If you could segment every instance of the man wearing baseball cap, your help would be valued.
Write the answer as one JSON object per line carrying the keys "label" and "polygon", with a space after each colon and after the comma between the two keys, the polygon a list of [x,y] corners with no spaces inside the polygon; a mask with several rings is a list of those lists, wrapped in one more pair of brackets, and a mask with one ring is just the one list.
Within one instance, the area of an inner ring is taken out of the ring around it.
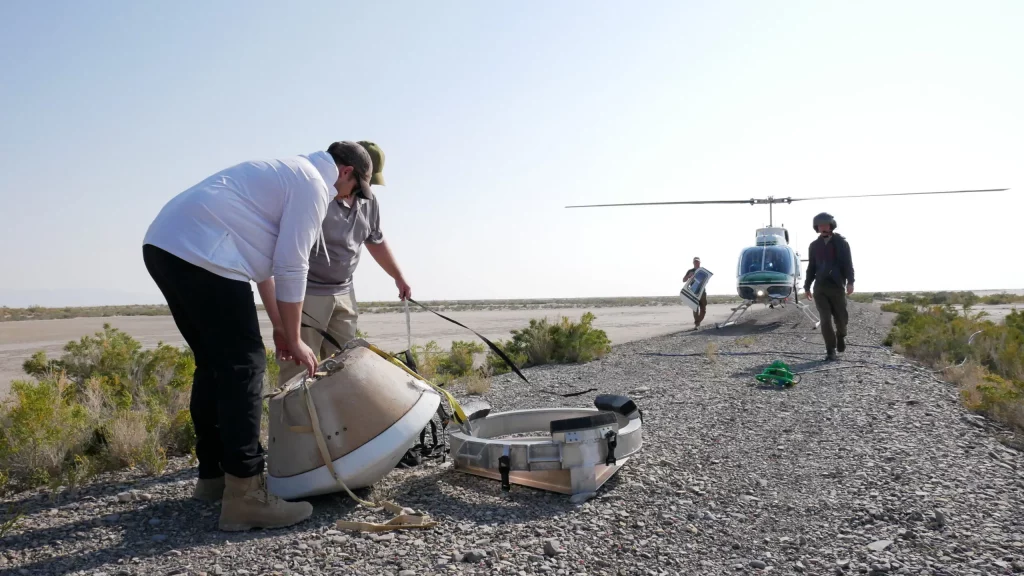
{"label": "man wearing baseball cap", "polygon": [[149,273],[164,296],[177,327],[195,356],[195,367],[189,408],[195,432],[199,479],[192,497],[211,502],[222,499],[219,528],[228,531],[290,526],[311,517],[313,507],[307,502],[285,502],[266,490],[264,452],[260,442],[263,379],[266,369],[266,350],[260,330],[255,301],[249,282],[254,280],[273,327],[273,338],[279,357],[286,357],[312,376],[318,364],[314,353],[299,337],[310,252],[324,254],[322,223],[334,198],[369,191],[370,158],[364,148],[353,142],[334,142],[324,151],[278,159],[246,161],[217,172],[171,199],[156,216],[143,239],[143,259]]}
{"label": "man wearing baseball cap", "polygon": [[[322,360],[338,350],[317,331],[324,330],[342,346],[356,335],[358,308],[353,282],[353,275],[358,265],[361,249],[364,244],[372,257],[395,281],[400,299],[411,298],[411,290],[395,261],[381,229],[379,204],[369,185],[383,185],[384,154],[378,145],[368,140],[359,143],[370,161],[364,172],[370,175],[365,182],[366,186],[350,195],[340,195],[329,204],[323,226],[326,250],[311,253],[303,310],[303,322],[311,327],[301,329],[301,338]],[[286,357],[279,359],[279,386],[301,373],[301,367]]]}
{"label": "man wearing baseball cap", "polygon": [[[695,326],[695,330],[698,329],[706,313],[707,300],[706,291],[701,293],[701,297],[699,303],[699,309],[693,312]],[[700,266],[700,257],[694,257],[693,262],[693,268],[687,271],[682,282],[687,282],[693,275]]]}

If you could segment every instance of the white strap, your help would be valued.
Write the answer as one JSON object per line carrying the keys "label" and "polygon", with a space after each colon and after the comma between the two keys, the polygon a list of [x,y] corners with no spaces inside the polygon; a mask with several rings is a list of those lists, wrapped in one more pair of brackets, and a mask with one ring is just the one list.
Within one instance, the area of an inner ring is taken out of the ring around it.
{"label": "white strap", "polygon": [[407,349],[410,355],[412,354],[411,333],[411,318],[408,300],[404,300],[404,311],[406,320],[407,330]]}

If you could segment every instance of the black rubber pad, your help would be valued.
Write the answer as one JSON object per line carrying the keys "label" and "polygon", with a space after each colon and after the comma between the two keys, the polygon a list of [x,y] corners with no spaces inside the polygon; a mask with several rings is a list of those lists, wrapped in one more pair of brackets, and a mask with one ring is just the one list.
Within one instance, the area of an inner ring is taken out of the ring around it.
{"label": "black rubber pad", "polygon": [[475,400],[462,405],[463,410],[466,415],[468,421],[473,421],[487,416],[492,408],[489,403],[481,400]]}
{"label": "black rubber pad", "polygon": [[632,400],[625,396],[609,394],[604,394],[596,396],[594,404],[596,408],[602,411],[606,411],[615,412],[624,416],[628,416],[633,412],[637,410],[637,406]]}
{"label": "black rubber pad", "polygon": [[559,420],[555,420],[550,423],[550,431],[552,434],[561,432],[565,432],[598,428],[616,423],[617,419],[615,415],[607,412],[600,412],[592,416],[586,416]]}

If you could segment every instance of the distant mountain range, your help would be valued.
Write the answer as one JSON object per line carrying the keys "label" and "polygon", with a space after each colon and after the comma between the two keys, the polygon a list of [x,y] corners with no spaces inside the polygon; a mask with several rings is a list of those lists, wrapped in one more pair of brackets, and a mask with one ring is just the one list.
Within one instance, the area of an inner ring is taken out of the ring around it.
{"label": "distant mountain range", "polygon": [[26,308],[32,306],[39,306],[52,308],[88,306],[108,306],[142,304],[165,304],[164,298],[158,293],[141,293],[102,289],[59,289],[37,290],[13,290],[0,288],[0,306],[5,306],[13,308]]}

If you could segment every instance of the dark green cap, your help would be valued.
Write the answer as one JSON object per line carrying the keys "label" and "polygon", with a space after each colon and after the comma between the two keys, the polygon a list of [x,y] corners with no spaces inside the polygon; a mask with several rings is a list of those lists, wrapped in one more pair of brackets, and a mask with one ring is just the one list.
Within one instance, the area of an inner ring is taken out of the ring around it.
{"label": "dark green cap", "polygon": [[368,153],[372,162],[372,172],[370,180],[370,185],[385,185],[383,174],[384,160],[384,153],[378,145],[370,141],[359,141],[359,143]]}

